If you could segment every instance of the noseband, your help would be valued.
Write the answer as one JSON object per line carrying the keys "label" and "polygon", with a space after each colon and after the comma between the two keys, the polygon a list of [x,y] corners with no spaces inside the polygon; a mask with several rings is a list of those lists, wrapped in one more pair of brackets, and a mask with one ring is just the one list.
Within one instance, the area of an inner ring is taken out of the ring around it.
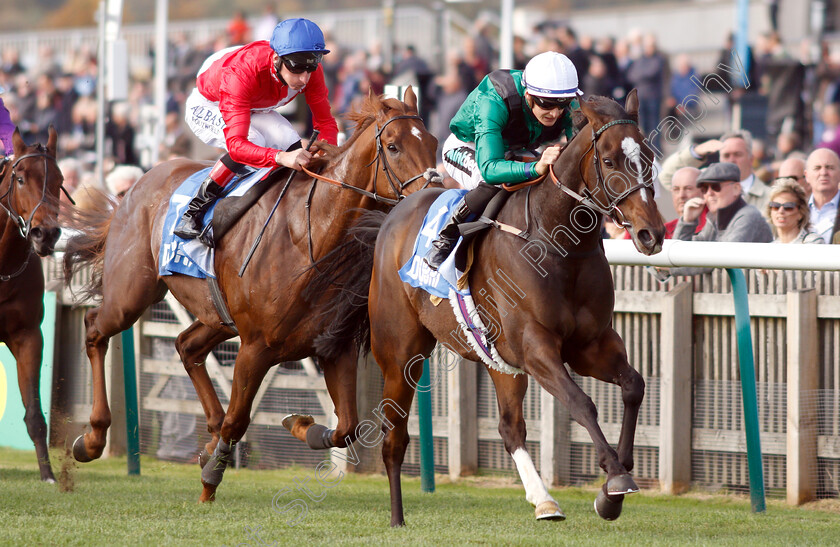
{"label": "noseband", "polygon": [[[21,236],[27,238],[31,229],[31,224],[37,211],[44,202],[46,198],[47,182],[47,158],[51,159],[55,162],[56,161],[54,157],[44,152],[39,152],[24,155],[16,159],[12,165],[10,174],[9,187],[5,193],[0,198],[0,205],[15,223]],[[28,219],[24,219],[16,210],[13,199],[14,195],[15,183],[22,183],[23,179],[17,175],[15,170],[19,163],[25,159],[31,158],[42,157],[44,165],[44,178],[42,182],[42,193],[39,202],[31,212]],[[8,203],[7,207],[3,202],[4,198]]]}
{"label": "noseband", "polygon": [[[553,164],[549,168],[551,177],[555,185],[580,203],[610,217],[618,225],[627,229],[630,225],[618,204],[635,191],[644,188],[652,189],[652,182],[638,182],[630,187],[605,207],[600,204],[594,197],[591,191],[586,186],[579,194],[570,188],[562,184],[554,172]],[[625,124],[630,124],[638,126],[638,122],[628,119],[620,119],[611,121],[592,133],[592,139],[589,147],[579,160],[579,171],[581,179],[584,180],[582,162],[591,149],[593,153],[593,161],[596,174],[596,187],[602,187],[608,196],[607,189],[600,165],[597,142],[601,135],[608,129],[614,126]]]}

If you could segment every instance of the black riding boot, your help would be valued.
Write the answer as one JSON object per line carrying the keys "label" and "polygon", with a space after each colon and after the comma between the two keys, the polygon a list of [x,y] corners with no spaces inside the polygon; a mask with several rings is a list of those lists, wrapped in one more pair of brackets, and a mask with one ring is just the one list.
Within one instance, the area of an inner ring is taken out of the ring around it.
{"label": "black riding boot", "polygon": [[466,221],[471,212],[463,198],[452,215],[448,220],[441,230],[437,239],[433,241],[431,248],[424,258],[424,261],[432,270],[437,271],[440,266],[448,257],[458,240],[460,233],[458,228],[460,224]]}
{"label": "black riding boot", "polygon": [[205,214],[210,207],[223,193],[225,187],[218,185],[209,175],[203,182],[196,196],[192,199],[174,231],[174,234],[184,239],[194,239],[201,234],[203,218]]}

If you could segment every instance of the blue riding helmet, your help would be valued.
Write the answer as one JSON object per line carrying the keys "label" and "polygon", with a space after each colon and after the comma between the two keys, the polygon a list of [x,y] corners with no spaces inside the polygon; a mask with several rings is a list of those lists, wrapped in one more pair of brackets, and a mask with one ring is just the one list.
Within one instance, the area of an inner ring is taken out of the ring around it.
{"label": "blue riding helmet", "polygon": [[270,46],[280,57],[295,53],[316,53],[325,54],[330,52],[325,47],[325,40],[321,29],[313,22],[304,18],[293,18],[282,21],[275,26],[270,42]]}

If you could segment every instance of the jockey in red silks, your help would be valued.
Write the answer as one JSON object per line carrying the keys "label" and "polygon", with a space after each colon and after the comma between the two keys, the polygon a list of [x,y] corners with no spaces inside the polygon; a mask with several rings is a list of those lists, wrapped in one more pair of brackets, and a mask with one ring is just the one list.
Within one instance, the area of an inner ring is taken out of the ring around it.
{"label": "jockey in red silks", "polygon": [[248,166],[259,168],[279,165],[298,170],[308,163],[317,148],[315,143],[308,152],[290,123],[275,110],[302,93],[311,111],[315,129],[320,130],[320,138],[331,144],[337,144],[338,126],[331,112],[321,59],[327,52],[323,33],[314,22],[302,18],[283,20],[276,26],[270,41],[260,41],[219,51],[205,61],[197,75],[197,85],[186,102],[186,122],[199,139],[212,146],[226,149],[227,153],[217,161],[175,228],[174,233],[185,240],[200,236],[204,214],[223,191],[225,185]]}

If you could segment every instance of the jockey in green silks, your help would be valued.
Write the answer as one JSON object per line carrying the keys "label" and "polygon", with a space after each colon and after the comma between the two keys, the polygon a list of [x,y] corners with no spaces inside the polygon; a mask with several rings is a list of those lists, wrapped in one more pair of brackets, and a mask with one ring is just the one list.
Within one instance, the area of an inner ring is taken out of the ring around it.
{"label": "jockey in green silks", "polygon": [[[449,125],[452,133],[443,145],[443,161],[447,173],[462,186],[469,190],[441,231],[424,260],[433,270],[437,270],[450,253],[460,234],[458,228],[472,214],[481,215],[489,202],[501,189],[500,185],[521,183],[546,174],[549,168],[559,157],[561,146],[549,146],[540,154],[533,152],[538,146],[573,136],[572,111],[578,108],[578,76],[573,64],[566,56],[555,52],[544,52],[530,60],[524,71],[498,70],[488,74],[469,95]],[[521,150],[529,151],[540,160],[533,162],[512,161],[511,154]]]}

